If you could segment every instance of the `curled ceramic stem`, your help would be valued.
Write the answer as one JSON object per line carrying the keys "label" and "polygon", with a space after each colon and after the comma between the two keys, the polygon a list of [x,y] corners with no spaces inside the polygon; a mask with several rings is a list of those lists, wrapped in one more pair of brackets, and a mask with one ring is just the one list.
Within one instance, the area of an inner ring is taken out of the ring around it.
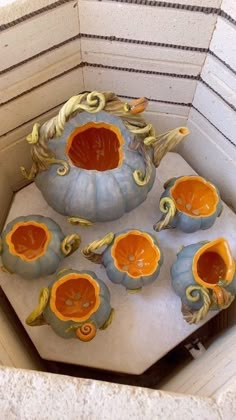
{"label": "curled ceramic stem", "polygon": [[213,289],[213,294],[212,298],[215,304],[217,304],[221,309],[225,309],[230,306],[235,297],[229,292],[222,287],[221,286],[220,284],[228,285],[226,284],[228,283],[224,284],[222,280],[221,283],[220,281]]}
{"label": "curled ceramic stem", "polygon": [[38,304],[37,306],[26,319],[26,324],[30,326],[37,326],[46,324],[46,323],[43,317],[43,312],[48,302],[50,293],[48,288],[43,288],[40,293],[39,298]]}
{"label": "curled ceramic stem", "polygon": [[79,235],[77,234],[72,234],[65,237],[61,244],[61,250],[64,255],[67,256],[71,255],[74,252],[79,248],[81,241],[81,239]]}
{"label": "curled ceramic stem", "polygon": [[82,250],[82,254],[88,259],[93,262],[99,264],[101,264],[102,260],[102,254],[97,254],[99,253],[93,252],[95,251],[102,247],[106,245],[110,245],[114,239],[114,233],[110,232],[102,238],[98,240],[94,241],[87,246]]}
{"label": "curled ceramic stem", "polygon": [[68,217],[68,219],[67,219],[70,224],[74,225],[78,225],[88,227],[93,225],[94,224],[90,221],[86,219],[78,217]]}
{"label": "curled ceramic stem", "polygon": [[186,288],[186,296],[188,300],[192,302],[196,302],[200,300],[202,297],[203,301],[203,304],[201,308],[197,311],[192,312],[187,310],[182,310],[184,318],[189,324],[196,324],[198,323],[205,318],[209,311],[211,306],[211,300],[209,291],[201,286],[193,285]]}
{"label": "curled ceramic stem", "polygon": [[176,213],[176,207],[174,202],[171,198],[167,197],[163,197],[160,201],[160,209],[163,214],[164,214],[160,220],[153,227],[154,230],[158,232],[169,227],[170,227]]}
{"label": "curled ceramic stem", "polygon": [[81,325],[79,324],[75,324],[68,328],[66,331],[68,333],[71,331],[75,331],[76,337],[82,341],[87,342],[92,340],[95,336],[97,332],[97,329],[94,323],[90,322],[91,323],[85,323]]}

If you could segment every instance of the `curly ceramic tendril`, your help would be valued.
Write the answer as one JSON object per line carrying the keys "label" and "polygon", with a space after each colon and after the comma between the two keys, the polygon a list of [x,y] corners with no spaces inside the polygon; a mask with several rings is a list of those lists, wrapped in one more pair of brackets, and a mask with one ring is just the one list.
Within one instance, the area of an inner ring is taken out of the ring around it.
{"label": "curly ceramic tendril", "polygon": [[67,256],[71,255],[74,252],[79,248],[81,241],[81,239],[79,235],[77,234],[72,234],[65,237],[61,244],[61,250],[64,255]]}
{"label": "curly ceramic tendril", "polygon": [[163,197],[160,201],[160,208],[161,212],[165,215],[161,218],[161,220],[156,223],[153,227],[154,230],[158,232],[169,227],[173,220],[176,213],[176,207],[174,202],[171,198],[167,197]]}
{"label": "curly ceramic tendril", "polygon": [[83,249],[82,252],[82,253],[86,258],[95,263],[100,264],[101,264],[102,260],[102,254],[98,254],[94,252],[96,250],[106,245],[110,245],[111,244],[113,240],[115,235],[111,232],[110,232],[102,238],[98,240],[94,241]]}
{"label": "curly ceramic tendril", "polygon": [[[202,297],[203,301],[203,306],[197,311],[192,312],[190,311],[185,311],[185,313],[183,313],[184,319],[190,324],[196,324],[200,322],[201,320],[205,318],[209,311],[211,304],[211,300],[210,296],[209,291],[201,286],[194,285],[187,287],[187,288],[185,292],[187,299],[192,302],[196,302],[200,300]],[[198,292],[194,294],[193,295],[194,292]]]}
{"label": "curly ceramic tendril", "polygon": [[84,324],[78,328],[77,328],[75,332],[77,337],[82,341],[86,342],[92,340],[95,336],[97,331],[96,326],[92,323],[86,323]]}
{"label": "curly ceramic tendril", "polygon": [[78,217],[68,217],[68,219],[67,219],[70,224],[74,225],[78,225],[88,227],[93,225],[94,224],[90,221],[86,219]]}
{"label": "curly ceramic tendril", "polygon": [[213,293],[212,298],[214,303],[220,307],[221,309],[225,309],[229,307],[233,301],[235,297],[229,291],[225,290],[222,286],[224,283],[224,286],[228,284],[228,282],[226,282],[223,280],[221,280],[213,289]]}
{"label": "curly ceramic tendril", "polygon": [[48,302],[50,293],[48,288],[43,288],[40,293],[39,297],[39,301],[37,306],[26,319],[26,324],[31,326],[35,326],[44,324],[45,322],[42,316],[44,310]]}

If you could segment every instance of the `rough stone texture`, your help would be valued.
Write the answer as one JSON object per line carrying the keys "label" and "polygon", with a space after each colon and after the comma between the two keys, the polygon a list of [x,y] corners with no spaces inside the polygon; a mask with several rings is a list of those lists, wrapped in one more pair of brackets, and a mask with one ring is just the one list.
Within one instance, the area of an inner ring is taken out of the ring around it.
{"label": "rough stone texture", "polygon": [[199,420],[233,420],[236,415],[236,384],[226,391],[216,400],[207,399],[140,388],[114,384],[84,379],[80,379],[57,375],[5,368],[0,368],[0,420],[52,420],[60,418],[60,420],[94,420],[98,419],[109,420],[140,420],[163,420]]}

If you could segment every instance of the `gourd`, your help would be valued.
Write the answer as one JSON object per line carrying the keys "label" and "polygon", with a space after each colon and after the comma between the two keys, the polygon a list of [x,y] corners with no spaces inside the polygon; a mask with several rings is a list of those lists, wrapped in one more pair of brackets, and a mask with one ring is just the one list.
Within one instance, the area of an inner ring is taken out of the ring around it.
{"label": "gourd", "polygon": [[71,269],[72,270],[63,270],[57,274],[51,283],[48,288],[43,288],[40,293],[38,306],[34,310],[26,319],[26,325],[35,326],[49,324],[56,334],[63,338],[77,338],[84,342],[92,340],[95,336],[98,329],[104,329],[108,327],[112,320],[114,310],[110,306],[110,292],[106,285],[102,280],[98,279],[94,272],[86,271],[79,271]]}
{"label": "gourd", "polygon": [[160,208],[163,214],[161,220],[154,225],[154,230],[159,231],[166,228],[176,228],[186,233],[192,233],[198,230],[204,230],[210,228],[221,214],[223,209],[223,205],[217,188],[211,183],[199,176],[194,175],[192,176],[184,176],[168,180],[164,186],[165,190],[162,194],[160,200]]}
{"label": "gourd", "polygon": [[[123,285],[128,291],[140,291],[142,287],[153,283],[159,275],[161,266],[163,262],[163,255],[156,238],[149,233],[136,229],[128,229],[117,234],[109,233],[103,238],[93,242],[87,246],[82,251],[83,255],[88,259],[96,263],[103,264],[106,270],[107,276],[113,283]],[[107,247],[102,254],[98,254],[94,251],[107,244]]]}
{"label": "gourd", "polygon": [[32,146],[31,152],[33,164],[29,174],[21,167],[23,175],[30,179],[34,179],[48,204],[61,214],[69,216],[74,223],[89,224],[96,221],[101,222],[112,220],[119,218],[139,205],[146,199],[148,193],[152,187],[156,176],[156,168],[164,155],[183,139],[188,133],[188,128],[179,128],[160,135],[156,135],[153,126],[145,122],[139,114],[145,109],[148,101],[143,98],[130,104],[123,102],[111,92],[100,93],[96,92],[91,92],[72,97],[62,108],[57,116],[42,125],[35,124],[31,133],[26,139]]}
{"label": "gourd", "polygon": [[76,234],[65,236],[62,231],[59,225],[50,218],[38,215],[28,215],[19,217],[11,221],[4,230],[0,239],[0,250],[3,267],[2,270],[12,273],[16,273],[27,279],[33,279],[52,274],[57,270],[58,266],[62,260],[76,250],[80,244],[80,237]]}
{"label": "gourd", "polygon": [[171,268],[172,286],[176,294],[181,298],[182,304],[182,311],[185,319],[190,323],[197,323],[204,319],[210,310],[218,310],[227,308],[235,298],[236,290],[236,284],[235,263],[229,246],[227,242],[223,237],[212,241],[204,241],[184,247],[177,255],[177,258]]}

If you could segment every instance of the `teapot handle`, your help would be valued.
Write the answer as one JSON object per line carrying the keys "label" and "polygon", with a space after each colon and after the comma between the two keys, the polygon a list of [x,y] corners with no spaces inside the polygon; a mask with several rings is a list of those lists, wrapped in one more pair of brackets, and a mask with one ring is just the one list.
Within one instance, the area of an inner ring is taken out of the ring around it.
{"label": "teapot handle", "polygon": [[154,224],[153,229],[158,232],[162,231],[161,230],[169,228],[173,220],[176,213],[176,207],[174,202],[171,198],[167,197],[163,197],[160,201],[160,209],[163,214],[160,220]]}
{"label": "teapot handle", "polygon": [[84,256],[86,258],[95,263],[100,264],[101,264],[102,260],[103,253],[99,254],[95,252],[93,252],[105,245],[110,245],[114,239],[115,236],[114,233],[110,232],[102,238],[98,240],[96,240],[91,243],[84,248],[83,247],[82,253]]}
{"label": "teapot handle", "polygon": [[79,235],[77,234],[70,234],[72,235],[67,235],[63,240],[61,244],[61,250],[65,257],[69,256],[79,248],[81,241],[81,239]]}
{"label": "teapot handle", "polygon": [[36,307],[30,314],[26,319],[26,324],[30,326],[38,326],[47,324],[43,316],[43,312],[47,305],[49,299],[50,293],[48,288],[43,288],[40,292],[38,303]]}

